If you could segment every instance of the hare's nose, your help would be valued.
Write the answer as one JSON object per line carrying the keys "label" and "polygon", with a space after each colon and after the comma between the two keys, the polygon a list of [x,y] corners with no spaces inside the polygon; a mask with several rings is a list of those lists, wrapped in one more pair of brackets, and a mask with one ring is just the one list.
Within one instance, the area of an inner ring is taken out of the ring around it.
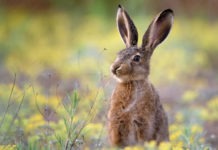
{"label": "hare's nose", "polygon": [[120,65],[115,65],[117,66],[113,66],[111,70],[113,74],[117,74],[117,70],[120,68]]}

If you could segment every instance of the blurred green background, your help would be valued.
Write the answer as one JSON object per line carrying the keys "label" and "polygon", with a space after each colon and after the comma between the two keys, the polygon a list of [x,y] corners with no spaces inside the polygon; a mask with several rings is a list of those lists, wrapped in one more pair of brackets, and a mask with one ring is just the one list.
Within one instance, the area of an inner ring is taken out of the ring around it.
{"label": "blurred green background", "polygon": [[123,5],[134,21],[139,33],[139,46],[141,43],[141,39],[149,24],[155,15],[167,8],[174,9],[175,18],[173,27],[168,37],[155,51],[152,58],[150,79],[159,92],[161,98],[169,117],[172,146],[177,146],[194,149],[198,146],[206,145],[217,148],[218,124],[218,46],[217,42],[218,32],[218,1],[214,0],[176,0],[165,0],[159,1],[139,0],[135,1],[125,0],[104,1],[100,0],[12,0],[0,0],[0,7],[0,137],[0,145],[21,149],[68,149],[65,143],[70,142],[81,148],[103,148],[108,147],[107,132],[106,133],[107,112],[109,105],[109,99],[115,83],[111,77],[109,68],[116,56],[117,52],[125,46],[117,30],[115,20],[118,3]]}

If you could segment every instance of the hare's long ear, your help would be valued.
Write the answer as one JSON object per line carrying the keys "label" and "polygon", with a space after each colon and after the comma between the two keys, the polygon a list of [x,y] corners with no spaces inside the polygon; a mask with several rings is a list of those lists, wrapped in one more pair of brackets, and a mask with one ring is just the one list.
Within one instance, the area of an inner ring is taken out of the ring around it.
{"label": "hare's long ear", "polygon": [[118,8],[116,22],[117,20],[117,25],[121,36],[123,40],[126,45],[126,47],[128,47],[132,46],[137,45],[138,39],[138,33],[136,28],[133,22],[127,13],[121,5],[119,5]]}
{"label": "hare's long ear", "polygon": [[173,11],[170,9],[166,9],[156,16],[154,20],[151,23],[148,28],[143,37],[142,46],[145,50],[150,50],[152,55],[154,48],[164,40],[167,36],[170,31],[171,27],[173,23]]}

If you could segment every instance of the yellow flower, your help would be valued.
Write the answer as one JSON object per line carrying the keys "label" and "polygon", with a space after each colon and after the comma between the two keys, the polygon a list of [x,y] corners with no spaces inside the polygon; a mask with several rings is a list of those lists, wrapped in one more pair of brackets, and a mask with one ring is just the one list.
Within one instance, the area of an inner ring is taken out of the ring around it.
{"label": "yellow flower", "polygon": [[202,133],[203,130],[201,126],[196,124],[195,124],[191,126],[191,132],[194,134],[198,133]]}
{"label": "yellow flower", "polygon": [[48,100],[44,95],[40,94],[36,95],[32,95],[31,99],[30,100],[31,105],[34,106],[36,105],[37,102],[37,105],[42,106],[42,105],[46,105],[48,101]]}
{"label": "yellow flower", "polygon": [[182,134],[182,130],[178,130],[176,131],[172,133],[171,132],[170,139],[172,141],[174,141],[179,139]]}
{"label": "yellow flower", "polygon": [[208,118],[206,119],[211,120],[217,120],[218,118],[218,114],[217,116],[218,110],[218,97],[216,97],[212,99],[207,103],[208,114],[209,112]]}
{"label": "yellow flower", "polygon": [[197,97],[198,96],[197,92],[193,91],[187,91],[183,94],[183,98],[184,102],[190,102],[194,101]]}
{"label": "yellow flower", "polygon": [[156,147],[156,141],[151,141],[149,142],[145,142],[144,146],[148,149],[155,149]]}
{"label": "yellow flower", "polygon": [[17,149],[16,145],[0,145],[0,150],[16,150]]}
{"label": "yellow flower", "polygon": [[217,109],[218,107],[218,97],[216,97],[212,99],[207,103],[208,108],[214,110],[212,109]]}
{"label": "yellow flower", "polygon": [[164,142],[160,143],[160,144],[158,148],[158,150],[171,150],[172,145],[170,144],[172,143],[167,142]]}
{"label": "yellow flower", "polygon": [[45,121],[42,115],[40,114],[35,114],[33,115],[28,119],[26,123],[25,130],[28,132],[30,132],[34,130],[40,126],[45,125],[46,122]]}
{"label": "yellow flower", "polygon": [[130,146],[126,147],[125,146],[124,150],[132,150],[132,147]]}
{"label": "yellow flower", "polygon": [[170,132],[174,132],[174,131],[178,130],[178,125],[174,124],[171,124],[169,128]]}
{"label": "yellow flower", "polygon": [[60,119],[57,123],[53,122],[50,122],[49,124],[53,130],[54,128],[55,130],[55,134],[59,136],[65,135],[67,131],[66,132],[65,122],[64,124],[64,119]]}
{"label": "yellow flower", "polygon": [[184,145],[182,141],[176,141],[178,142],[173,143],[172,150],[183,150],[183,147]]}
{"label": "yellow flower", "polygon": [[209,111],[203,108],[202,108],[200,112],[201,117],[204,119],[208,119],[210,117],[209,112]]}
{"label": "yellow flower", "polygon": [[48,100],[48,105],[54,107],[52,108],[57,108],[60,104],[61,106],[61,100],[60,100],[56,97],[50,97]]}
{"label": "yellow flower", "polygon": [[183,149],[182,145],[175,145],[177,146],[173,146],[172,149],[173,150],[183,150]]}
{"label": "yellow flower", "polygon": [[143,150],[145,149],[141,146],[137,145],[135,146],[129,146],[124,148],[124,150]]}
{"label": "yellow flower", "polygon": [[83,131],[86,135],[87,136],[91,137],[92,138],[99,138],[99,136],[103,128],[103,125],[100,123],[90,123],[86,125]]}

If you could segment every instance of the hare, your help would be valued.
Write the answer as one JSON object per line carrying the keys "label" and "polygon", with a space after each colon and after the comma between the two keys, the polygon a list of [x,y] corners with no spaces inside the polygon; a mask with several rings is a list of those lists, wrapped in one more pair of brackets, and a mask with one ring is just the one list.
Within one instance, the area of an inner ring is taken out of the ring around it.
{"label": "hare", "polygon": [[162,141],[169,141],[168,122],[166,114],[160,101],[159,96],[153,85],[149,81],[148,77],[150,68],[150,59],[153,52],[157,45],[161,43],[167,36],[173,23],[173,12],[171,9],[167,9],[158,14],[151,23],[144,35],[143,38],[141,47],[137,47],[138,33],[136,28],[132,20],[123,7],[119,5],[118,8],[116,20],[120,34],[126,46],[126,48],[120,51],[115,61],[111,66],[111,72],[118,82],[114,90],[111,98],[109,111],[108,114],[108,126],[109,138],[112,146],[117,146],[122,147],[137,144],[141,144],[147,141],[155,140],[158,144]]}

